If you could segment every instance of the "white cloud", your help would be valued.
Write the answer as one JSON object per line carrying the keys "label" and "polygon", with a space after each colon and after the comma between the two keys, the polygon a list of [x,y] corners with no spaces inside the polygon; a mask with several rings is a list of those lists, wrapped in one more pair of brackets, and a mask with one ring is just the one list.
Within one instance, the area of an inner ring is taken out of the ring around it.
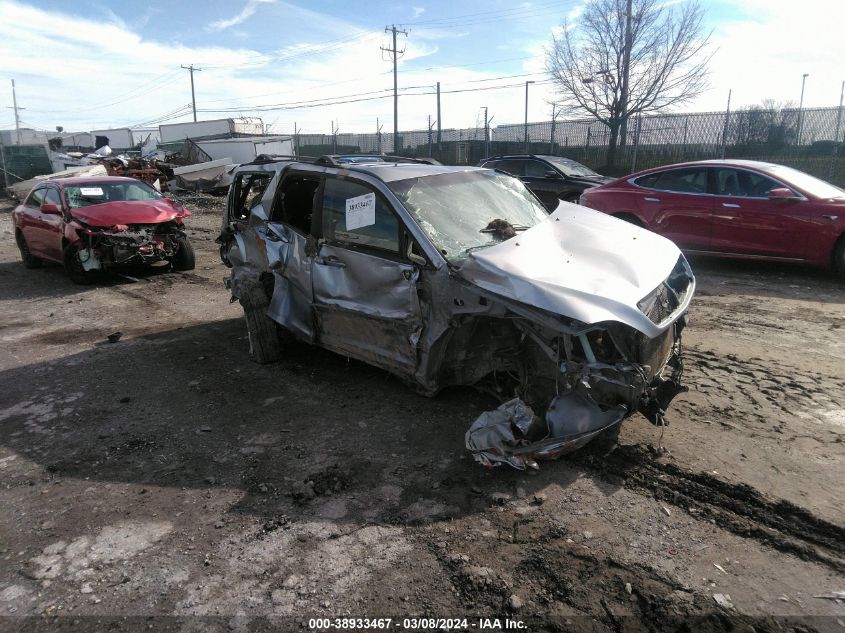
{"label": "white cloud", "polygon": [[[132,125],[184,106],[190,101],[189,77],[179,65],[192,63],[204,70],[195,75],[198,110],[237,108],[231,112],[200,112],[205,119],[254,114],[256,106],[375,92],[385,95],[384,99],[293,110],[276,110],[259,113],[278,132],[292,132],[294,121],[308,132],[328,132],[331,120],[339,120],[343,131],[371,131],[378,116],[387,131],[392,128],[392,62],[383,58],[379,47],[389,44],[383,29],[368,31],[333,17],[298,7],[297,19],[306,20],[324,35],[319,41],[302,42],[265,54],[245,47],[193,46],[147,40],[128,26],[31,7],[17,2],[0,0],[0,76],[16,77],[24,124],[49,129],[59,124],[72,131]],[[437,81],[442,82],[444,127],[463,127],[474,123],[480,106],[489,105],[497,121],[520,120],[523,107],[519,89],[483,92],[449,93],[467,87],[467,82],[502,75],[501,70],[479,70],[485,66],[465,68],[425,64],[446,37],[461,37],[461,33],[429,31],[413,32],[399,44],[406,49],[399,62],[399,86],[424,86],[406,92],[432,92]],[[437,113],[435,95],[400,96],[400,128],[424,128],[428,115]],[[0,93],[0,107],[5,107],[8,90]],[[188,113],[173,120],[190,120]]]}
{"label": "white cloud", "polygon": [[845,39],[842,35],[842,25],[845,21],[845,3],[826,0],[804,0],[799,7],[787,0],[744,0],[741,6],[748,18],[718,25],[713,37],[713,43],[718,49],[711,63],[711,90],[695,104],[699,108],[720,110],[725,107],[728,90],[732,89],[732,103],[738,106],[756,104],[765,99],[797,102],[800,96],[801,74],[808,73],[804,104],[809,107],[838,105],[841,83],[845,78],[842,60],[845,56]]}
{"label": "white cloud", "polygon": [[254,14],[257,10],[260,4],[272,3],[275,0],[248,0],[241,12],[229,18],[224,18],[211,22],[205,29],[211,32],[219,32],[242,23]]}
{"label": "white cloud", "polygon": [[[265,111],[259,114],[279,132],[292,132],[294,123],[308,132],[329,132],[331,120],[339,120],[342,132],[374,131],[377,116],[387,132],[392,129],[392,65],[378,48],[390,43],[382,29],[366,30],[330,15],[277,1],[298,22],[309,24],[312,38],[265,53],[251,49],[248,38],[239,46],[193,46],[147,39],[131,24],[122,24],[101,13],[99,18],[82,18],[9,0],[0,0],[0,77],[5,77],[7,89],[0,91],[0,110],[7,113],[2,122],[6,128],[11,97],[7,79],[15,77],[24,124],[50,129],[59,124],[72,131],[134,124],[182,107],[190,101],[189,75],[179,65],[192,63],[204,70],[195,76],[199,110],[237,108],[231,112],[200,112],[205,119],[256,114],[255,106],[378,92],[386,98],[323,107]],[[714,35],[714,44],[721,48],[713,59],[712,90],[690,107],[700,109],[723,109],[728,89],[733,88],[733,104],[742,106],[769,98],[798,101],[802,73],[809,72],[804,105],[834,105],[838,100],[845,49],[837,27],[845,21],[845,8],[820,0],[805,0],[806,11],[796,12],[783,0],[748,0],[750,18],[723,24]],[[495,124],[521,122],[524,115],[524,80],[542,80],[540,75],[484,83],[476,81],[511,74],[491,63],[459,67],[486,59],[483,55],[454,59],[453,65],[432,60],[447,38],[473,36],[469,28],[460,33],[417,28],[399,43],[407,49],[399,64],[399,87],[423,86],[400,93],[400,129],[424,129],[429,114],[436,115],[435,94],[413,95],[404,93],[433,92],[435,83],[441,81],[443,128],[474,126],[482,106],[488,106]],[[544,68],[544,47],[551,41],[551,23],[533,33],[534,40],[507,40],[516,56],[530,55],[523,63],[522,73],[541,73]],[[553,86],[537,82],[529,87],[529,120],[549,120]],[[451,91],[494,84],[514,84],[501,90],[458,92]],[[820,24],[817,15],[830,17]]]}
{"label": "white cloud", "polygon": [[413,7],[413,18],[415,19],[419,17],[425,13],[425,8],[423,7],[415,7],[417,6]]}

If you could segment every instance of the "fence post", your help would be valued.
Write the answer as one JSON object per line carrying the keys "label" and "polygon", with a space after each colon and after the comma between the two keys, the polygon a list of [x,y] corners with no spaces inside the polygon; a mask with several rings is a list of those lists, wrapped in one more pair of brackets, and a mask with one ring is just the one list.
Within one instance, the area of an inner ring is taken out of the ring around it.
{"label": "fence post", "polygon": [[828,179],[832,180],[836,163],[838,157],[840,140],[839,139],[841,121],[842,117],[843,101],[843,97],[845,97],[845,81],[843,81],[840,96],[839,108],[838,108],[836,128],[834,136],[833,158],[832,158],[830,166]]}
{"label": "fence post", "polygon": [[726,112],[725,121],[722,138],[721,157],[723,160],[725,157],[726,145],[730,115],[730,108],[731,94],[732,90],[729,90]]}
{"label": "fence post", "polygon": [[586,143],[585,147],[584,156],[584,162],[588,164],[588,155],[590,146],[591,134],[591,125],[589,125],[587,131]]}
{"label": "fence post", "polygon": [[641,122],[642,118],[640,113],[637,117],[637,122],[635,132],[633,154],[631,172],[636,172],[637,156],[638,152],[638,148],[640,140],[641,126]]}
{"label": "fence post", "polygon": [[4,145],[1,137],[0,139],[0,164],[3,172],[5,187],[7,190],[9,185],[8,178],[8,173],[6,168]]}

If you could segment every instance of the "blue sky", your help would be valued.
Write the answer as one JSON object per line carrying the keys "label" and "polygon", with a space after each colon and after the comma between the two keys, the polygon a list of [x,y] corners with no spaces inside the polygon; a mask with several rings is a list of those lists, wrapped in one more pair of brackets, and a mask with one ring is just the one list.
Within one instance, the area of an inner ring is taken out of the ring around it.
{"label": "blue sky", "polygon": [[[432,85],[441,81],[443,127],[466,127],[478,124],[483,106],[489,107],[495,123],[519,123],[524,115],[524,81],[538,81],[529,88],[529,119],[549,120],[554,87],[543,83],[544,49],[551,41],[552,30],[565,18],[576,21],[585,0],[450,2],[436,0],[306,3],[299,0],[247,0],[127,3],[0,0],[0,130],[13,124],[10,79],[15,78],[23,123],[36,128],[79,130],[126,126],[164,119],[189,120],[190,87],[188,73],[179,66],[193,63],[204,69],[195,76],[200,119],[259,114],[274,132],[291,133],[295,122],[305,132],[328,132],[336,120],[342,132],[373,132],[377,117],[387,132],[392,129],[392,98],[378,98],[392,87],[391,65],[379,49],[390,44],[384,26],[395,23],[410,32],[398,39],[405,52],[400,62],[400,129],[421,129],[436,112]],[[730,88],[736,108],[765,100],[798,101],[802,73],[810,73],[804,105],[836,105],[845,71],[841,64],[845,51],[839,31],[845,20],[845,2],[803,0],[800,10],[785,0],[703,0],[714,48],[710,90],[686,108],[700,110],[723,109]],[[323,99],[347,102],[329,106],[293,108],[291,103]]]}

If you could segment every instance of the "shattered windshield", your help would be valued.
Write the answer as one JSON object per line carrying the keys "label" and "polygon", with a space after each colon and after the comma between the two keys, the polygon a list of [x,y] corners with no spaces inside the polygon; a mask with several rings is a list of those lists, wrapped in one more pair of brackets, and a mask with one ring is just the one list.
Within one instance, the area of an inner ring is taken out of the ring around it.
{"label": "shattered windshield", "polygon": [[65,186],[64,190],[70,208],[76,208],[109,202],[120,201],[132,201],[155,200],[163,197],[160,193],[145,183],[139,181],[135,182],[118,182],[114,183],[105,181],[69,186]]}
{"label": "shattered windshield", "polygon": [[593,177],[600,175],[585,166],[573,160],[555,157],[547,157],[546,159],[567,176],[584,176]]}
{"label": "shattered windshield", "polygon": [[450,259],[458,259],[466,256],[471,251],[493,245],[539,223],[548,217],[544,208],[519,180],[490,170],[447,173],[389,182],[388,186],[407,208],[443,255]]}

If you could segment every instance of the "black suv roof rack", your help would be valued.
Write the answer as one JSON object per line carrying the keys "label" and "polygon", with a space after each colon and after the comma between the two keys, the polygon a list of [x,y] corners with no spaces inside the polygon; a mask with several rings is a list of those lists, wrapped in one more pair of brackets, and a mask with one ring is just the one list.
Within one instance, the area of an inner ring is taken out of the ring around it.
{"label": "black suv roof rack", "polygon": [[324,155],[313,161],[315,164],[334,167],[346,167],[356,164],[362,164],[352,160],[345,160],[343,159],[366,158],[376,159],[381,162],[398,163],[406,163],[425,164],[440,165],[441,163],[432,158],[415,158],[372,153],[364,154],[346,154]]}
{"label": "black suv roof rack", "polygon": [[483,158],[484,161],[497,159],[518,158],[540,158],[540,155],[532,154],[506,154],[504,155],[495,155]]}
{"label": "black suv roof rack", "polygon": [[248,165],[256,165],[287,161],[292,162],[296,161],[305,162],[315,163],[319,159],[312,157],[287,155],[259,154],[253,159],[255,160],[243,164]]}

